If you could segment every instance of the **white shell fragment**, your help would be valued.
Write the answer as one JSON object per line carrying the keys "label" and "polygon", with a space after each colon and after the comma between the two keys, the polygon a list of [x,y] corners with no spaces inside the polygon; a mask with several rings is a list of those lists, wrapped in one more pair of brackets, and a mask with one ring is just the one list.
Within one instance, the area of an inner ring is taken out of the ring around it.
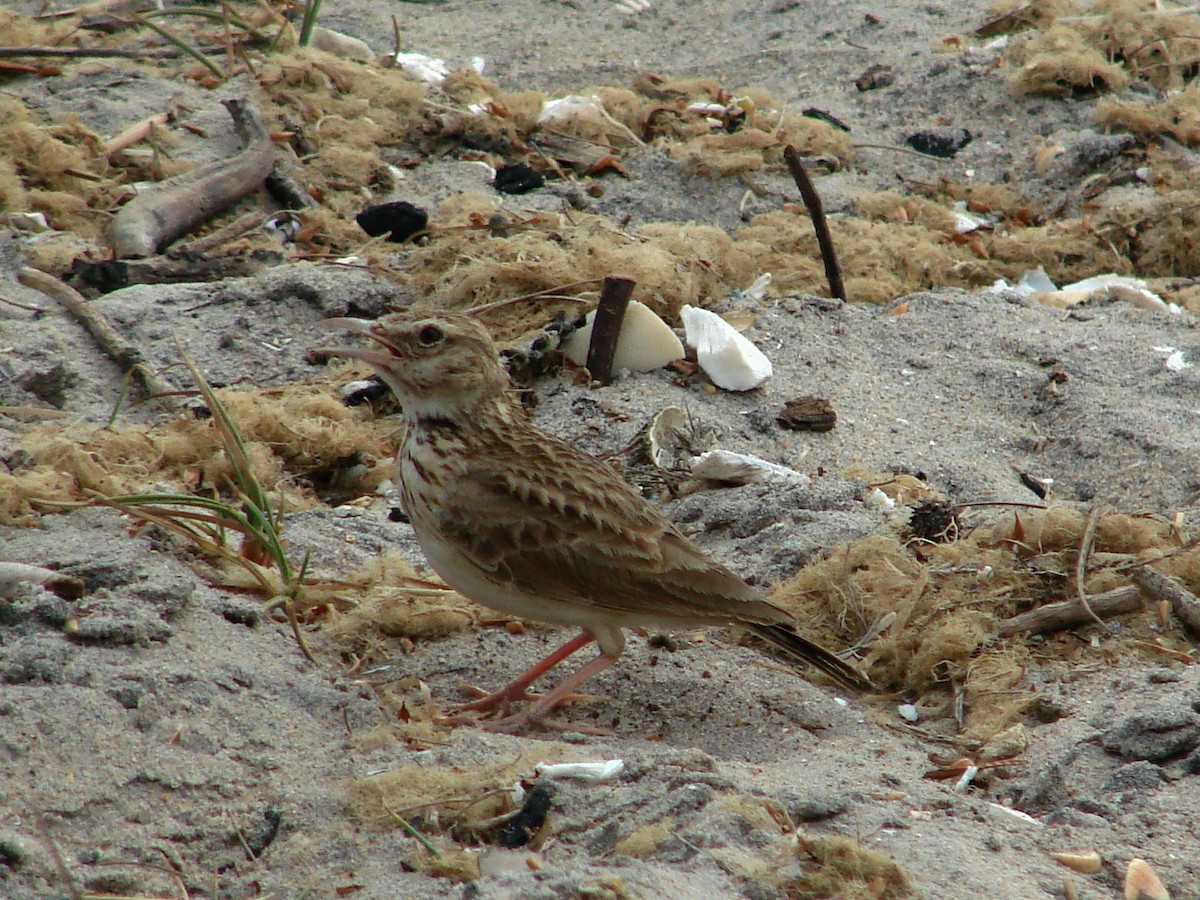
{"label": "white shell fragment", "polygon": [[756,388],[773,375],[773,368],[769,359],[752,343],[718,315],[709,311],[686,305],[679,311],[684,324],[687,343],[696,349],[698,365],[718,387],[734,391],[746,391]]}
{"label": "white shell fragment", "polygon": [[693,476],[702,479],[736,485],[765,482],[798,485],[807,485],[812,481],[808,475],[795,470],[757,457],[724,450],[712,450],[691,459],[691,472]]}
{"label": "white shell fragment", "polygon": [[419,53],[411,52],[396,52],[394,56],[395,67],[399,68],[412,78],[433,85],[441,84],[450,72],[444,60]]}
{"label": "white shell fragment", "polygon": [[1176,373],[1193,366],[1185,359],[1183,351],[1171,346],[1154,346],[1152,349],[1156,352],[1166,354],[1164,362],[1164,366],[1169,372]]}
{"label": "white shell fragment", "polygon": [[1056,287],[1043,268],[1039,267],[1025,272],[1017,285],[1010,285],[1001,278],[992,285],[991,290],[996,291],[1012,290],[1022,297],[1030,297],[1045,304],[1061,308],[1071,307],[1085,301],[1108,300],[1121,300],[1132,303],[1142,309],[1179,314],[1183,311],[1177,304],[1166,302],[1141,279],[1109,273],[1095,276],[1066,285],[1061,288]]}
{"label": "white shell fragment", "polygon": [[910,703],[904,703],[897,706],[897,711],[901,718],[910,723],[916,723],[919,719],[919,712],[916,706]]}
{"label": "white shell fragment", "polygon": [[537,120],[538,125],[547,125],[564,127],[581,122],[596,124],[607,123],[609,117],[599,96],[568,95],[563,97],[549,100],[544,103]]}
{"label": "white shell fragment", "polygon": [[322,26],[315,26],[311,35],[310,46],[314,48],[342,58],[371,62],[375,61],[375,54],[367,43],[362,40]]}
{"label": "white shell fragment", "polygon": [[[631,301],[628,305],[616,346],[613,364],[614,371],[627,370],[638,372],[652,371],[684,356],[684,348],[678,337],[664,321],[645,305],[637,301]],[[585,365],[596,311],[587,314],[585,325],[571,334],[561,348],[569,360],[580,366]]]}
{"label": "white shell fragment", "polygon": [[553,764],[540,763],[535,766],[535,775],[542,777],[579,780],[588,783],[597,783],[609,780],[621,774],[625,768],[622,758],[596,762],[567,763]]}

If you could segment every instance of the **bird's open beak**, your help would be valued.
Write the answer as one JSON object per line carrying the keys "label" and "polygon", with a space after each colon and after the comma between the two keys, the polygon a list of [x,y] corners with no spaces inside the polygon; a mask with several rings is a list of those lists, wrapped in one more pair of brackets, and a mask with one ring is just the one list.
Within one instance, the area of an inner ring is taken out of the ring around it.
{"label": "bird's open beak", "polygon": [[370,338],[378,344],[381,349],[369,346],[353,348],[339,347],[326,347],[314,348],[315,352],[359,360],[383,369],[392,364],[396,358],[402,356],[398,349],[382,338],[376,331],[376,321],[347,317],[321,319],[318,324],[327,328],[344,330]]}

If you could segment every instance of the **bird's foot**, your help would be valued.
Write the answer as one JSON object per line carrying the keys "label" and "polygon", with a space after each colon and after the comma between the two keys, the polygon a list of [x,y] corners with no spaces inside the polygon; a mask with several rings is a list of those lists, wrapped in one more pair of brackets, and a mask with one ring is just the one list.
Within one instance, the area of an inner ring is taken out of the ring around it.
{"label": "bird's foot", "polygon": [[490,712],[498,709],[506,711],[510,704],[517,702],[540,700],[540,694],[531,694],[524,687],[510,685],[498,691],[491,693],[477,686],[469,684],[463,684],[461,690],[478,699],[453,707],[450,711],[452,715],[456,715],[467,712]]}
{"label": "bird's foot", "polygon": [[488,719],[462,720],[463,724],[469,723],[489,733],[522,734],[531,730],[540,729],[557,733],[573,733],[594,736],[612,736],[616,732],[599,726],[546,717],[531,716],[528,711],[504,717]]}

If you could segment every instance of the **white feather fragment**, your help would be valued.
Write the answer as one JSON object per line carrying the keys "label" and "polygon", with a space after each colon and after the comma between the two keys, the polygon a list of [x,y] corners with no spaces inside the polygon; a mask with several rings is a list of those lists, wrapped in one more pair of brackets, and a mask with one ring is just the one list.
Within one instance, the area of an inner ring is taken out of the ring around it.
{"label": "white feather fragment", "polygon": [[568,778],[583,781],[589,783],[596,783],[606,781],[619,775],[624,771],[624,763],[621,758],[597,762],[590,762],[551,764],[540,763],[535,766],[535,772],[539,777],[558,778]]}
{"label": "white feather fragment", "polygon": [[687,343],[696,349],[698,365],[718,387],[734,391],[746,391],[757,387],[771,377],[773,370],[770,360],[752,343],[718,315],[709,311],[686,305],[679,311],[684,324]]}
{"label": "white feather fragment", "polygon": [[712,450],[693,458],[690,465],[693,477],[737,485],[765,482],[806,485],[812,481],[809,476],[790,468],[753,456],[725,450]]}
{"label": "white feather fragment", "polygon": [[[613,363],[614,371],[627,370],[637,372],[650,372],[684,356],[683,345],[672,329],[648,307],[636,300],[628,304],[616,346]],[[563,344],[563,352],[575,365],[585,365],[595,316],[595,310],[587,315],[585,325],[571,334]]]}
{"label": "white feather fragment", "polygon": [[440,85],[450,73],[445,60],[414,52],[397,52],[394,56],[395,66],[401,69],[412,78],[433,85]]}

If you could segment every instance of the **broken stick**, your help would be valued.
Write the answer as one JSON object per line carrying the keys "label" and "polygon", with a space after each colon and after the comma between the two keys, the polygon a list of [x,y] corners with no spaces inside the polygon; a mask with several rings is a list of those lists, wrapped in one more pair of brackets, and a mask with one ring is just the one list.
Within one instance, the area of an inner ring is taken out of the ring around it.
{"label": "broken stick", "polygon": [[130,371],[144,391],[149,395],[172,393],[174,389],[146,367],[143,354],[118,333],[116,329],[74,289],[45,272],[29,267],[23,267],[18,274],[18,281],[27,287],[37,290],[54,300],[70,312],[85,328],[107,355],[125,371]]}
{"label": "broken stick", "polygon": [[839,263],[820,197],[806,171],[799,155],[793,146],[789,145],[783,151],[785,161],[812,220],[832,297],[843,301],[847,300]]}
{"label": "broken stick", "polygon": [[1023,633],[1049,633],[1096,621],[1095,617],[1106,618],[1143,609],[1143,603],[1140,593],[1136,587],[1129,585],[1088,597],[1085,603],[1078,597],[1063,602],[1048,604],[1012,617],[1000,623],[999,634],[1005,637]]}
{"label": "broken stick", "polygon": [[1151,599],[1168,601],[1174,614],[1194,637],[1200,637],[1200,598],[1159,571],[1149,566],[1142,566],[1133,572],[1130,579]]}
{"label": "broken stick", "polygon": [[153,256],[170,243],[259,188],[271,172],[275,162],[275,149],[260,116],[249,101],[240,99],[222,101],[233,118],[237,129],[247,142],[246,148],[232,159],[218,161],[167,181],[136,197],[118,212],[108,227],[107,237],[118,258]]}
{"label": "broken stick", "polygon": [[635,281],[627,276],[609,276],[604,279],[599,302],[593,324],[586,364],[592,378],[605,386],[611,382],[617,342]]}

